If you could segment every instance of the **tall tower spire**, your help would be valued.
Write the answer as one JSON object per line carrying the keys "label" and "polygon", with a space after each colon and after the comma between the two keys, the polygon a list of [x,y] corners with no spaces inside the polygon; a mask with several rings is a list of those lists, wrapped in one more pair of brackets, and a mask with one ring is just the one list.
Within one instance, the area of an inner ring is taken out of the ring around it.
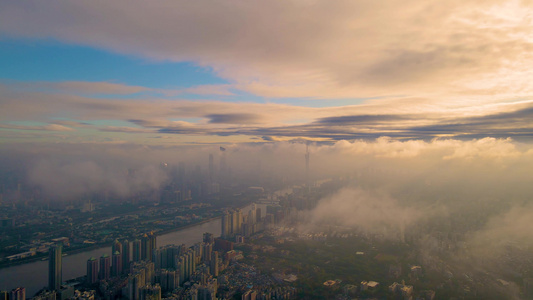
{"label": "tall tower spire", "polygon": [[309,176],[309,162],[310,158],[309,149],[309,145],[307,142],[306,147],[305,161],[306,165],[306,186],[308,193],[310,189]]}

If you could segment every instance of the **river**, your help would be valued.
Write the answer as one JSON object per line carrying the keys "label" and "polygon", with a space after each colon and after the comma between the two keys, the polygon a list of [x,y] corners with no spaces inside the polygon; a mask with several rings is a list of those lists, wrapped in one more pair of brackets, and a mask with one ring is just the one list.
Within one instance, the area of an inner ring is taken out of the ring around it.
{"label": "river", "polygon": [[[30,298],[37,292],[48,284],[48,261],[37,261],[29,263],[0,269],[0,290],[9,290],[21,286],[26,288],[26,297]],[[190,246],[198,242],[202,241],[204,232],[212,232],[215,236],[219,236],[221,232],[221,221],[219,217],[208,222],[196,225],[172,232],[157,236],[157,247],[172,244],[185,244]],[[100,258],[104,253],[111,254],[111,247],[100,248],[74,254],[63,257],[62,263],[63,271],[62,276],[64,281],[86,275],[86,266],[87,260],[91,257]],[[247,213],[251,206],[247,206],[243,209],[243,213]],[[263,207],[261,215],[265,216],[265,210]]]}

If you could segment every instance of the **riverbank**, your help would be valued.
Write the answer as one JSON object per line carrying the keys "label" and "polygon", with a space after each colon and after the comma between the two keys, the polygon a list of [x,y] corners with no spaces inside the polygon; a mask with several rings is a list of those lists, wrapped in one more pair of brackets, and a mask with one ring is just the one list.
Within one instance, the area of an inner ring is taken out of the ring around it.
{"label": "riverbank", "polygon": [[[34,262],[49,258],[47,253],[45,254],[40,254],[24,259],[4,262],[0,263],[0,269],[2,269]],[[64,248],[63,253],[69,255],[95,250],[111,246],[113,242],[109,242],[105,243],[100,243],[77,248],[73,249]],[[157,236],[174,232],[185,229],[202,224],[207,223],[221,217],[220,215],[213,217],[196,222],[193,222],[185,225],[164,230],[161,230],[155,233]]]}

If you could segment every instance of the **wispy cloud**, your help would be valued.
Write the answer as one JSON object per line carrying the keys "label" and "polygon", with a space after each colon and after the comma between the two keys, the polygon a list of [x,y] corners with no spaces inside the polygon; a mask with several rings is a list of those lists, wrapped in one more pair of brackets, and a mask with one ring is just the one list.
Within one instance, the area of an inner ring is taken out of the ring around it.
{"label": "wispy cloud", "polygon": [[[453,137],[467,139],[489,137],[529,139],[533,137],[533,126],[529,120],[533,117],[533,105],[531,101],[523,100],[494,104],[487,104],[474,107],[465,107],[442,109],[410,98],[398,99],[403,105],[391,104],[392,99],[387,100],[381,99],[374,102],[359,105],[317,108],[271,103],[241,103],[204,100],[171,100],[164,98],[130,98],[110,99],[59,93],[28,92],[4,86],[0,98],[0,117],[8,123],[2,127],[14,129],[13,121],[39,121],[50,125],[23,127],[17,129],[70,130],[77,127],[103,132],[192,134],[210,136],[247,136],[277,138],[302,138],[328,140],[357,139],[363,138],[372,139],[383,136],[401,139],[430,139],[438,137]],[[120,121],[123,125],[105,124],[105,120]],[[137,126],[127,126],[128,122]]]}
{"label": "wispy cloud", "polygon": [[227,124],[249,124],[258,123],[262,118],[262,116],[257,114],[243,113],[239,113],[235,114],[212,114],[204,116],[209,119],[209,123],[213,123],[218,124],[216,123]]}
{"label": "wispy cloud", "polygon": [[0,128],[8,129],[27,130],[34,130],[55,131],[74,131],[74,129],[69,127],[57,124],[51,124],[39,126],[24,125],[4,124],[0,124]]}
{"label": "wispy cloud", "polygon": [[102,128],[99,128],[100,131],[111,132],[133,133],[153,133],[157,131],[143,128],[139,128],[120,126],[106,126]]}

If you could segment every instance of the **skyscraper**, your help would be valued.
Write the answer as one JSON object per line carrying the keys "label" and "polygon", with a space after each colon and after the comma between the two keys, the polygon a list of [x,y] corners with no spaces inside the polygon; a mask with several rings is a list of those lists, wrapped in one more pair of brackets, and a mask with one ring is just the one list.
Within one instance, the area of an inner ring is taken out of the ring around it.
{"label": "skyscraper", "polygon": [[214,238],[213,234],[209,233],[210,232],[205,232],[203,235],[203,241],[204,243],[208,243],[213,244],[214,242]]}
{"label": "skyscraper", "polygon": [[115,239],[115,240],[112,245],[112,249],[111,253],[113,254],[118,251],[118,252],[122,253],[122,249],[123,249],[122,243],[117,240],[119,239]]}
{"label": "skyscraper", "polygon": [[154,252],[157,247],[156,240],[156,236],[153,231],[148,235],[149,241],[149,249],[150,249],[148,258],[146,258],[150,261],[154,260],[153,259],[153,254]]}
{"label": "skyscraper", "polygon": [[205,263],[205,262],[209,262],[211,258],[211,255],[214,244],[214,242],[212,243],[204,243],[203,245],[202,256],[201,261]]}
{"label": "skyscraper", "polygon": [[10,300],[25,300],[26,292],[24,287],[18,287],[14,289],[13,289],[10,294]]}
{"label": "skyscraper", "polygon": [[159,284],[151,285],[149,284],[141,288],[141,297],[142,299],[146,299],[161,300],[161,288]]}
{"label": "skyscraper", "polygon": [[242,217],[242,212],[238,207],[232,214],[232,227],[231,232],[232,236],[236,235],[241,233],[243,216]]}
{"label": "skyscraper", "polygon": [[212,154],[209,154],[209,182],[210,184],[214,182],[214,159]]}
{"label": "skyscraper", "polygon": [[256,210],[256,221],[254,222],[258,223],[261,222],[261,208],[257,207]]}
{"label": "skyscraper", "polygon": [[306,189],[309,193],[310,188],[309,177],[309,163],[310,157],[308,143],[306,146],[305,162],[306,166],[306,175],[305,173],[306,179]]}
{"label": "skyscraper", "polygon": [[87,275],[86,280],[88,284],[93,284],[97,282],[98,280],[98,261],[93,257],[91,257],[87,262]]}
{"label": "skyscraper", "polygon": [[150,257],[149,254],[150,251],[149,246],[149,239],[147,234],[144,234],[141,239],[141,260],[146,260]]}
{"label": "skyscraper", "polygon": [[226,211],[223,215],[221,219],[222,224],[221,225],[221,237],[224,238],[229,238],[231,231],[232,217],[230,213]]}
{"label": "skyscraper", "polygon": [[248,213],[248,221],[247,219],[248,224],[252,225],[256,223],[256,204],[254,203],[253,202],[250,211]]}
{"label": "skyscraper", "polygon": [[135,239],[132,243],[132,253],[133,255],[132,260],[135,262],[137,262],[141,260],[142,258],[142,244],[140,240],[139,239]]}
{"label": "skyscraper", "polygon": [[224,185],[228,182],[228,175],[226,163],[226,155],[225,153],[226,149],[222,147],[220,147],[221,154],[220,161],[220,168],[218,178],[219,178],[218,182]]}
{"label": "skyscraper", "polygon": [[59,291],[62,281],[62,244],[55,244],[50,247],[49,252],[49,284],[48,288],[52,291]]}
{"label": "skyscraper", "polygon": [[100,262],[99,279],[102,280],[107,280],[110,278],[111,258],[106,254],[105,254],[100,257]]}
{"label": "skyscraper", "polygon": [[217,251],[213,251],[211,254],[211,257],[209,265],[210,269],[210,272],[212,276],[217,277],[219,272],[218,263],[218,253]]}
{"label": "skyscraper", "polygon": [[122,253],[121,251],[122,257],[122,262],[123,272],[126,273],[127,273],[129,269],[130,257],[130,244],[128,240],[123,240],[122,243]]}
{"label": "skyscraper", "polygon": [[153,259],[153,255],[156,248],[156,238],[155,233],[151,232],[148,234],[144,234],[142,238],[141,239],[141,259],[143,260],[152,261]]}
{"label": "skyscraper", "polygon": [[119,251],[115,251],[112,256],[112,276],[116,277],[121,275],[123,270],[122,261],[122,256],[120,252]]}

